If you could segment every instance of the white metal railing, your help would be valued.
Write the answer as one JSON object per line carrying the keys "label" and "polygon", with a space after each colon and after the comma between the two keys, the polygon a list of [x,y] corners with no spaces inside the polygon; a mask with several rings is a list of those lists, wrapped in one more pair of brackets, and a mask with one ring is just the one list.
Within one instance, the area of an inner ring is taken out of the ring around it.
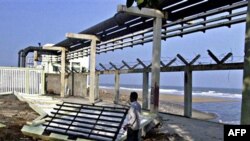
{"label": "white metal railing", "polygon": [[41,69],[27,68],[23,68],[5,67],[0,67],[0,93],[7,93],[16,91],[17,92],[31,94],[44,94],[45,78],[44,71]]}

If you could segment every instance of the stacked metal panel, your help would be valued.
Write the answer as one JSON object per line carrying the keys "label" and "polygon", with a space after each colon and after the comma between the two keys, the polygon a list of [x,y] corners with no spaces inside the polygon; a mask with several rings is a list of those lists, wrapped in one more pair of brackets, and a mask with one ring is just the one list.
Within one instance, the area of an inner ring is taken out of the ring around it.
{"label": "stacked metal panel", "polygon": [[116,140],[120,130],[129,109],[123,108],[107,107],[90,105],[82,104],[68,103],[64,102],[66,103],[56,105],[58,106],[55,108],[51,115],[47,116],[50,118],[42,125],[45,127],[43,134],[48,136],[52,133],[54,133],[68,136],[68,139],[75,140],[80,138],[82,139],[86,139],[108,141],[112,141]]}

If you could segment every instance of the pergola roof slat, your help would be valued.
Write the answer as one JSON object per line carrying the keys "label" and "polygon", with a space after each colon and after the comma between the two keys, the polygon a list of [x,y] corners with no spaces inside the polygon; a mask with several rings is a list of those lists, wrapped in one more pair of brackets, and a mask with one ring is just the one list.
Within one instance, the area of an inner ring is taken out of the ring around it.
{"label": "pergola roof slat", "polygon": [[[108,41],[112,39],[120,37],[150,28],[153,26],[153,21],[145,18],[129,15],[125,13],[116,13],[114,16],[98,24],[80,32],[80,34],[90,34],[98,36],[102,42]],[[216,9],[221,7],[228,6],[234,3],[248,1],[246,0],[190,0],[161,0],[159,7],[164,11],[168,13],[168,24],[174,23],[175,21],[199,14],[205,12]],[[89,43],[85,41],[74,39],[66,39],[54,45],[56,46],[60,46],[64,47],[69,48],[69,51],[81,49],[89,46]],[[163,25],[166,25],[166,20],[163,20]]]}

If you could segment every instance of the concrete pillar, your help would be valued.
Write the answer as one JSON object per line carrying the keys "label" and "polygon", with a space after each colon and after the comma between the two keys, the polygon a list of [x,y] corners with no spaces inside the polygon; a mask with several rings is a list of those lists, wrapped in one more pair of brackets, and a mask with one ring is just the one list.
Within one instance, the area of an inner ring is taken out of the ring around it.
{"label": "concrete pillar", "polygon": [[142,108],[144,109],[148,109],[149,107],[149,90],[148,92],[149,86],[149,73],[147,72],[143,72],[143,90],[142,94],[143,92],[142,99]]}
{"label": "concrete pillar", "polygon": [[95,95],[95,100],[99,100],[99,74],[96,74],[96,83],[95,81],[96,85],[96,89],[94,90],[96,90]]}
{"label": "concrete pillar", "polygon": [[116,71],[115,74],[115,96],[114,103],[118,103],[119,101],[119,97],[120,93],[119,89],[120,91],[120,75],[118,71]]}
{"label": "concrete pillar", "polygon": [[88,82],[87,81],[88,75],[84,75],[83,78],[85,79],[81,80],[86,83],[83,83],[82,88],[82,96],[86,98],[87,97],[88,89],[87,91]]}
{"label": "concrete pillar", "polygon": [[61,97],[65,97],[66,92],[65,88],[66,89],[65,85],[66,83],[66,69],[65,71],[66,63],[66,51],[67,50],[63,49],[61,51],[61,91],[60,95]]}
{"label": "concrete pillar", "polygon": [[36,51],[34,51],[34,67],[36,68],[37,67],[38,57],[38,52]]}
{"label": "concrete pillar", "polygon": [[[72,67],[70,67],[71,69],[71,73],[70,71],[71,77],[71,85],[70,89],[71,91],[71,95],[74,96],[75,94],[74,88],[75,86],[75,74],[72,70]],[[69,77],[68,76],[68,78],[69,78]]]}
{"label": "concrete pillar", "polygon": [[96,79],[96,67],[95,69],[96,65],[96,40],[92,40],[91,42],[90,57],[90,84],[89,99],[90,103],[94,103],[95,101],[95,93],[96,83],[95,85]]}
{"label": "concrete pillar", "polygon": [[184,75],[184,116],[187,117],[191,118],[192,116],[192,71],[190,69],[186,69],[188,70],[185,70]]}
{"label": "concrete pillar", "polygon": [[248,3],[247,18],[246,28],[245,41],[245,53],[244,62],[243,79],[243,85],[242,100],[241,117],[241,124],[250,125],[250,3]]}
{"label": "concrete pillar", "polygon": [[151,87],[151,92],[150,111],[156,113],[158,112],[159,100],[159,95],[160,77],[160,67],[161,49],[161,33],[162,23],[162,19],[157,17],[156,19],[155,17],[153,28],[153,45],[152,62],[152,70]]}

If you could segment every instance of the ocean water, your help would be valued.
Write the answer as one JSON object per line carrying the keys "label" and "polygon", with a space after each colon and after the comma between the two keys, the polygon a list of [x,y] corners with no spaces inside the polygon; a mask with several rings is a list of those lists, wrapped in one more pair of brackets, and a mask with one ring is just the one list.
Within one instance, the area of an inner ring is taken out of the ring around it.
{"label": "ocean water", "polygon": [[[213,113],[217,115],[217,118],[211,121],[217,122],[231,124],[239,124],[240,122],[241,106],[242,90],[240,89],[228,88],[209,88],[197,87],[193,87],[193,96],[201,96],[208,97],[206,96],[213,97],[222,98],[227,100],[231,100],[228,102],[211,102],[205,103],[207,102],[199,103],[193,103],[193,105],[192,105],[194,109],[209,113]],[[183,95],[184,93],[184,89],[183,87],[175,86],[161,86],[160,89],[160,93],[163,94]],[[142,86],[138,85],[121,85],[120,88],[121,89],[137,91],[142,91]],[[113,88],[114,85],[108,84],[102,84],[101,87],[106,88]],[[178,103],[182,105],[184,104],[182,103]]]}

